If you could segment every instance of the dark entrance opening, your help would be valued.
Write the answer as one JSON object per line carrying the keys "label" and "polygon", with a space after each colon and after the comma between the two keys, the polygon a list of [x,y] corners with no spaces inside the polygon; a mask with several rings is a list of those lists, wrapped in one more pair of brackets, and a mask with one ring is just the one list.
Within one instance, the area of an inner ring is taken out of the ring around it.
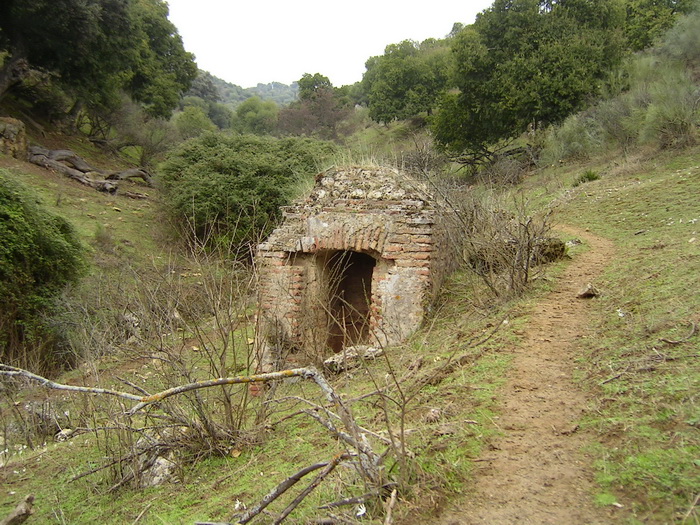
{"label": "dark entrance opening", "polygon": [[345,347],[367,342],[370,331],[370,314],[372,275],[377,261],[371,256],[363,253],[350,251],[338,251],[330,254],[324,261],[324,273],[327,277],[329,305],[328,311],[329,321],[329,331],[328,344],[334,352],[339,352]]}

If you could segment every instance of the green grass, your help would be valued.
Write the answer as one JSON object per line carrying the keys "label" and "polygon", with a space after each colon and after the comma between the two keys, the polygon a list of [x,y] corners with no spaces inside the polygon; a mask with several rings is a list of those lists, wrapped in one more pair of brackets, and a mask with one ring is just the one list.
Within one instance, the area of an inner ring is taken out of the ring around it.
{"label": "green grass", "polygon": [[[654,163],[644,164],[632,172],[618,175],[613,172],[592,186],[582,186],[569,204],[563,219],[613,240],[617,249],[614,261],[606,270],[599,285],[604,294],[596,301],[595,340],[588,344],[583,362],[587,366],[583,381],[596,399],[584,423],[598,432],[600,444],[595,448],[602,500],[613,494],[631,510],[630,520],[672,521],[685,514],[700,489],[700,470],[696,462],[700,454],[698,423],[700,416],[700,366],[698,334],[686,340],[692,325],[700,323],[700,243],[696,240],[700,231],[700,168],[696,150],[677,155],[663,155]],[[683,342],[670,345],[663,340]]]}
{"label": "green grass", "polygon": [[[682,518],[700,489],[699,333],[676,345],[661,340],[681,341],[689,335],[692,323],[700,324],[700,206],[700,170],[697,149],[627,166],[605,160],[593,165],[568,165],[541,171],[527,178],[519,190],[535,209],[556,205],[556,221],[588,229],[615,242],[616,256],[597,285],[604,293],[593,301],[595,337],[586,340],[577,378],[594,399],[582,425],[595,431],[599,439],[591,445],[599,486],[596,502],[603,506],[621,504],[628,523],[666,523]],[[386,457],[391,476],[407,483],[403,497],[412,501],[396,510],[405,521],[428,515],[450,498],[470,491],[473,460],[499,431],[493,421],[498,414],[499,394],[511,360],[501,349],[517,344],[529,311],[569,261],[554,264],[523,298],[497,305],[479,296],[479,283],[465,273],[452,277],[424,330],[367,367],[333,378],[334,384],[348,400],[390,383],[391,368],[405,380],[407,445],[417,456],[404,468],[390,456]],[[18,456],[0,472],[0,515],[31,491],[37,495],[36,523],[132,523],[145,510],[138,524],[191,523],[197,520],[228,521],[237,500],[250,506],[286,476],[315,461],[326,460],[343,448],[312,420],[302,414],[267,428],[263,442],[235,448],[236,455],[210,457],[182,467],[179,483],[141,490],[127,487],[108,494],[109,480],[106,471],[68,483],[67,479],[104,461],[105,449],[87,435]],[[152,230],[153,208],[138,201],[118,200],[40,172],[10,168],[12,173],[34,187],[55,210],[75,222],[84,240],[101,253],[120,247],[116,261],[132,256],[138,262],[159,251]],[[292,522],[304,522],[319,516],[318,505],[363,492],[365,488],[348,469],[339,469],[292,514]],[[386,430],[386,415],[395,430],[400,424],[402,396],[392,388],[386,414],[377,395],[352,404],[359,423],[375,431]],[[311,384],[283,385],[278,395],[301,395],[321,403],[322,398]],[[273,408],[272,423],[302,407],[292,403]],[[103,376],[122,363],[114,355],[96,363]],[[465,356],[465,365],[443,376],[440,371],[451,358]],[[601,175],[600,179],[571,187],[586,169]],[[439,422],[426,423],[426,413],[436,407],[444,412]],[[479,346],[473,344],[503,320],[508,319],[491,338]],[[429,379],[421,390],[413,393],[408,386],[418,378]],[[291,500],[292,493],[270,507],[277,513]],[[370,508],[368,523],[382,523],[381,514]],[[81,373],[72,371],[63,380],[80,381]],[[176,336],[183,348],[191,332]],[[74,400],[87,413],[92,404]],[[191,358],[204,367],[202,354]],[[243,335],[233,334],[240,348]],[[302,487],[313,478],[308,476],[297,487]],[[34,389],[27,396],[43,396]],[[408,369],[420,361],[414,373]]]}

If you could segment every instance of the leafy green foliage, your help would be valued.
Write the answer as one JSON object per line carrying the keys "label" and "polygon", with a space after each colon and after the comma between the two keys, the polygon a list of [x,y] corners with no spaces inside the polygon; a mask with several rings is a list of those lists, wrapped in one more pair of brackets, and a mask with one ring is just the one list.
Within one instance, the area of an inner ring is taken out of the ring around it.
{"label": "leafy green foliage", "polygon": [[298,86],[296,82],[288,85],[278,82],[273,82],[265,84],[259,83],[254,87],[245,88],[228,82],[207,73],[205,74],[210,75],[215,88],[217,89],[221,102],[230,107],[234,108],[252,96],[257,96],[263,100],[268,101],[272,101],[281,106],[288,104],[296,100],[298,96]]}
{"label": "leafy green foliage", "polygon": [[185,94],[186,98],[188,96],[197,97],[209,102],[218,102],[222,100],[216,82],[215,77],[209,72],[202,70],[198,70],[197,75],[191,84],[189,89]]}
{"label": "leafy green foliage", "polygon": [[367,69],[362,81],[362,87],[367,93],[370,116],[374,121],[387,123],[395,119],[405,119],[425,113],[430,114],[440,95],[446,89],[452,61],[449,47],[445,41],[430,39],[420,43],[408,40],[387,46],[384,55],[370,58],[366,64]]}
{"label": "leafy green foliage", "polygon": [[129,70],[126,72],[124,86],[134,99],[142,103],[151,116],[167,117],[176,106],[183,92],[187,90],[196,77],[197,71],[193,55],[185,51],[180,37],[175,26],[168,19],[168,5],[162,0],[131,0],[131,23],[129,39],[133,55]]}
{"label": "leafy green foliage", "polygon": [[672,27],[679,14],[687,14],[692,11],[694,4],[693,0],[626,0],[626,16],[625,33],[628,43],[632,50],[638,51],[649,47],[668,30]]}
{"label": "leafy green foliage", "polygon": [[285,105],[290,103],[297,99],[298,95],[298,86],[296,82],[293,82],[290,86],[279,82],[272,82],[267,84],[259,83],[254,87],[247,88],[245,91],[250,94],[247,96],[255,95],[259,96],[261,99],[273,101],[279,105]]}
{"label": "leafy green foliage", "polygon": [[199,70],[197,75],[192,85],[180,102],[180,106],[184,108],[188,106],[196,106],[202,109],[210,120],[220,129],[226,129],[230,128],[234,117],[234,113],[230,107],[222,103],[219,88],[216,83],[218,79],[206,71]]}
{"label": "leafy green foliage", "polygon": [[452,48],[456,61],[454,80],[459,92],[446,95],[434,124],[435,137],[451,153],[459,154],[466,151],[482,151],[498,141],[517,136],[529,126],[558,122],[582,107],[589,98],[596,95],[606,72],[619,63],[625,49],[622,29],[624,14],[620,4],[614,0],[543,2],[536,0],[496,0],[492,7],[482,13],[473,25],[462,30],[453,40]]}
{"label": "leafy green foliage", "polygon": [[175,125],[182,137],[186,139],[196,137],[208,131],[213,131],[217,128],[202,108],[192,105],[188,105],[179,113],[173,117]]}
{"label": "leafy green foliage", "polygon": [[333,87],[331,81],[325,76],[315,72],[314,76],[306,72],[298,82],[299,90],[299,98],[302,100],[307,100],[313,97],[319,90],[330,89]]}
{"label": "leafy green foliage", "polygon": [[287,204],[292,196],[294,184],[302,177],[308,176],[318,171],[318,165],[335,152],[335,146],[326,142],[297,138],[277,139],[267,136],[214,134],[210,133],[187,142],[171,154],[162,169],[161,181],[165,192],[165,199],[171,213],[190,242],[210,245],[221,243],[243,249],[258,240],[273,228],[281,216],[280,206]]}
{"label": "leafy green foliage", "polygon": [[234,126],[238,131],[260,135],[269,134],[273,132],[277,124],[277,118],[279,109],[276,103],[272,101],[264,101],[257,96],[253,96],[242,103],[236,108],[234,122]]}
{"label": "leafy green foliage", "polygon": [[12,180],[7,172],[1,171],[0,177],[0,290],[4,306],[0,310],[0,360],[33,366],[45,370],[57,365],[54,360],[61,360],[55,355],[37,355],[52,336],[50,327],[44,316],[52,310],[56,298],[67,285],[76,281],[85,268],[82,256],[82,248],[70,224],[60,217],[46,211],[28,191]]}
{"label": "leafy green foliage", "polygon": [[695,73],[700,65],[700,43],[697,39],[700,29],[700,10],[679,19],[677,23],[656,47],[631,57],[623,66],[617,76],[625,84],[607,99],[600,102],[581,113],[573,115],[549,133],[542,157],[546,164],[567,159],[588,159],[598,155],[603,151],[616,148],[626,150],[634,146],[650,145],[660,148],[682,147],[694,144],[698,139],[698,123],[700,119],[700,107],[697,94],[700,87]]}
{"label": "leafy green foliage", "polygon": [[[26,79],[32,68],[46,70],[60,80],[61,85],[90,106],[118,103],[118,92],[123,89],[143,105],[152,116],[168,116],[195,77],[196,71],[193,56],[185,50],[175,27],[167,18],[168,6],[163,0],[40,0],[30,2],[7,0],[0,5],[0,51],[8,54],[0,69],[0,96]],[[23,59],[29,63],[26,69],[16,67]]]}
{"label": "leafy green foliage", "polygon": [[[0,49],[11,55],[11,60],[6,60],[0,73],[0,80],[8,77],[14,60],[26,59],[32,67],[42,68],[59,74],[63,83],[71,86],[85,94],[92,88],[94,97],[101,92],[110,89],[114,71],[123,70],[129,62],[128,41],[129,17],[128,4],[124,2],[103,0],[40,0],[29,2],[9,0],[0,4]],[[0,81],[0,96],[13,85]],[[13,78],[13,84],[22,78]]]}

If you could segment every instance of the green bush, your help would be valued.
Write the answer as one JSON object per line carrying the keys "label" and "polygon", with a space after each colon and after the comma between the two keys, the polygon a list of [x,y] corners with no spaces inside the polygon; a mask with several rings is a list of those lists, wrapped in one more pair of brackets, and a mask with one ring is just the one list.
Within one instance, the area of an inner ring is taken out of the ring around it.
{"label": "green bush", "polygon": [[0,295],[3,303],[0,309],[0,361],[7,363],[14,363],[45,371],[65,364],[65,356],[61,356],[60,339],[52,327],[51,317],[56,299],[66,286],[77,280],[85,268],[83,249],[71,225],[62,218],[47,211],[27,189],[11,179],[8,172],[0,169],[0,267]]}
{"label": "green bush", "polygon": [[646,109],[644,121],[641,128],[640,135],[641,140],[655,145],[660,148],[677,147],[683,147],[693,145],[697,139],[697,130],[700,123],[700,87],[692,81],[687,71],[669,71],[667,75],[660,78],[651,86],[651,102]]}
{"label": "green bush", "polygon": [[159,179],[163,188],[167,210],[173,217],[181,232],[192,243],[206,246],[221,245],[232,247],[239,253],[268,233],[277,223],[281,215],[280,206],[288,204],[300,179],[311,176],[319,170],[319,164],[336,152],[336,147],[331,143],[305,138],[291,138],[279,139],[263,136],[210,133],[187,142],[171,153],[162,167]]}
{"label": "green bush", "polygon": [[561,126],[555,128],[549,132],[541,156],[541,161],[548,165],[559,161],[578,160],[586,160],[592,158],[604,148],[604,131],[591,111],[571,116],[564,121]]}
{"label": "green bush", "polygon": [[592,170],[587,170],[579,176],[574,182],[573,186],[576,187],[584,183],[593,181],[601,179],[598,173]]}

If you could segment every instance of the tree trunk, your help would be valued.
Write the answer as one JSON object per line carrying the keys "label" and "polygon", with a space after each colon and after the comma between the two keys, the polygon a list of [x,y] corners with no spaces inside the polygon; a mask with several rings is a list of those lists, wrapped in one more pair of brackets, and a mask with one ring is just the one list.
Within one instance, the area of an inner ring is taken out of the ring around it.
{"label": "tree trunk", "polygon": [[[101,173],[94,170],[82,159],[69,150],[49,150],[37,146],[29,147],[29,152],[28,161],[43,167],[57,171],[70,178],[99,191],[110,193],[116,193],[118,186],[117,182],[102,180],[95,180],[88,175],[94,173],[99,175]],[[75,168],[72,168],[63,163],[62,161],[71,163]],[[84,167],[87,171],[87,174],[79,169]]]}
{"label": "tree trunk", "polygon": [[151,175],[142,168],[134,168],[126,170],[119,172],[112,172],[108,174],[105,178],[108,180],[122,180],[132,178],[141,178],[148,186],[152,187],[153,185]]}

